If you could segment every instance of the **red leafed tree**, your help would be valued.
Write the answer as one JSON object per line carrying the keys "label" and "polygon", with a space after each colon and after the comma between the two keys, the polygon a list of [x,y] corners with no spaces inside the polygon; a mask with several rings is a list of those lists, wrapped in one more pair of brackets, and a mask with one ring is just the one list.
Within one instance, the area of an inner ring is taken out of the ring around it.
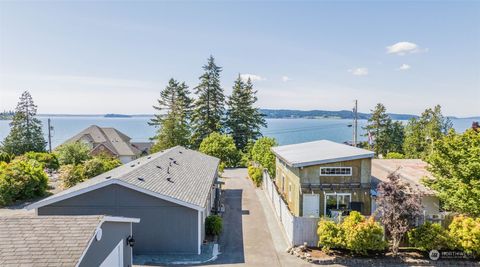
{"label": "red leafed tree", "polygon": [[377,204],[381,222],[385,228],[388,236],[391,240],[391,250],[394,256],[397,255],[400,242],[405,234],[413,224],[415,220],[421,213],[421,199],[419,194],[414,194],[413,191],[408,184],[402,182],[398,174],[393,173],[388,176],[388,181],[379,184],[377,190],[378,191]]}

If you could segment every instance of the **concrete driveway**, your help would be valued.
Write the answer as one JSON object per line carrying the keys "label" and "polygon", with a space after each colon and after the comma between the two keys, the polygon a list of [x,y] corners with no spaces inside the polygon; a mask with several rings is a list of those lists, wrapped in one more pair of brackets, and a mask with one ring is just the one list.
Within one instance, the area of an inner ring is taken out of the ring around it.
{"label": "concrete driveway", "polygon": [[224,216],[224,229],[222,234],[219,239],[220,253],[218,259],[208,265],[234,266],[237,265],[260,266],[314,266],[286,253],[287,244],[278,223],[261,190],[254,187],[251,181],[247,178],[247,170],[243,168],[241,169],[226,169],[223,175],[226,181],[224,188],[224,202],[226,210]]}

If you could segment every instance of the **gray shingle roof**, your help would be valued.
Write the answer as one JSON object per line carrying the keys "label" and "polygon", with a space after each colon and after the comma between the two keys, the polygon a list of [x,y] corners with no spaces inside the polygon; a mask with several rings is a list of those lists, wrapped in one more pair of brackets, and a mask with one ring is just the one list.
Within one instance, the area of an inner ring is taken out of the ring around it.
{"label": "gray shingle roof", "polygon": [[363,149],[338,143],[327,140],[320,140],[318,141],[308,142],[297,144],[273,147],[272,150],[275,155],[284,161],[289,165],[293,167],[299,167],[315,165],[334,162],[352,160],[366,158],[373,158],[374,154],[373,152]]}
{"label": "gray shingle roof", "polygon": [[84,189],[104,183],[119,181],[138,188],[142,189],[193,205],[199,208],[204,208],[213,182],[216,176],[219,159],[196,151],[184,148],[180,146],[177,146],[162,152],[155,153],[138,159],[107,172],[33,204],[28,208],[36,208],[68,194]]}
{"label": "gray shingle roof", "polygon": [[86,136],[96,145],[102,144],[114,153],[119,156],[131,156],[140,155],[142,151],[133,146],[130,142],[131,138],[114,128],[108,127],[100,127],[96,125],[91,125],[63,143],[75,142]]}
{"label": "gray shingle roof", "polygon": [[0,266],[75,266],[78,262],[80,258],[94,234],[97,227],[102,220],[103,216],[40,216],[38,217],[0,217],[0,259]]}

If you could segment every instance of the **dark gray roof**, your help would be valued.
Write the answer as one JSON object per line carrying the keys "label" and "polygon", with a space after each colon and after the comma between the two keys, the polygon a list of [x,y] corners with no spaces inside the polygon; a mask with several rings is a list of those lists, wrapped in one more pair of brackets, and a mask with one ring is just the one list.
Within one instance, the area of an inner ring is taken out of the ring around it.
{"label": "dark gray roof", "polygon": [[81,183],[75,186],[33,204],[26,208],[37,208],[60,200],[79,191],[85,191],[92,187],[100,186],[104,184],[116,183],[129,186],[143,190],[148,193],[158,194],[174,200],[201,208],[205,207],[208,196],[217,173],[217,168],[219,163],[219,159],[202,153],[179,146],[147,156],[145,156]]}
{"label": "dark gray roof", "polygon": [[81,140],[82,138],[86,138],[94,143],[96,148],[99,144],[103,145],[107,148],[113,153],[119,156],[131,156],[140,155],[142,151],[133,146],[130,142],[131,138],[114,128],[108,127],[100,127],[96,125],[91,125],[63,143],[75,142]]}
{"label": "dark gray roof", "polygon": [[88,245],[90,240],[95,233],[97,227],[102,220],[103,216],[40,216],[36,217],[0,217],[0,259],[0,266],[74,266],[77,264]]}

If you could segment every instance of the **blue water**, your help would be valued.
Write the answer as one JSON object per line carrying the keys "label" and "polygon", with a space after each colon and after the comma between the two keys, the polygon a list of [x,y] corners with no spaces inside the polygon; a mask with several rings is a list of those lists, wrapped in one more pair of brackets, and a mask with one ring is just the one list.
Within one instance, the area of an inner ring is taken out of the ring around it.
{"label": "blue water", "polygon": [[[343,142],[352,140],[352,127],[347,126],[352,124],[352,120],[339,119],[267,119],[268,127],[263,129],[262,132],[265,136],[274,137],[280,145],[298,143],[322,139],[326,139],[338,142]],[[93,124],[106,127],[113,127],[121,131],[131,137],[133,141],[149,141],[149,138],[155,135],[156,129],[152,126],[148,126],[149,117],[115,118],[93,117],[51,117],[51,122],[54,129],[52,141],[52,146],[55,147],[82,130]],[[454,119],[452,121],[456,131],[462,132],[471,126],[472,119]],[[10,129],[9,122],[4,120],[0,122],[0,140],[3,140],[8,134]],[[366,119],[358,121],[359,135],[359,140],[366,140],[366,137],[362,136],[365,133],[362,128],[366,123]],[[47,134],[47,117],[39,117],[43,124],[44,133]]]}

